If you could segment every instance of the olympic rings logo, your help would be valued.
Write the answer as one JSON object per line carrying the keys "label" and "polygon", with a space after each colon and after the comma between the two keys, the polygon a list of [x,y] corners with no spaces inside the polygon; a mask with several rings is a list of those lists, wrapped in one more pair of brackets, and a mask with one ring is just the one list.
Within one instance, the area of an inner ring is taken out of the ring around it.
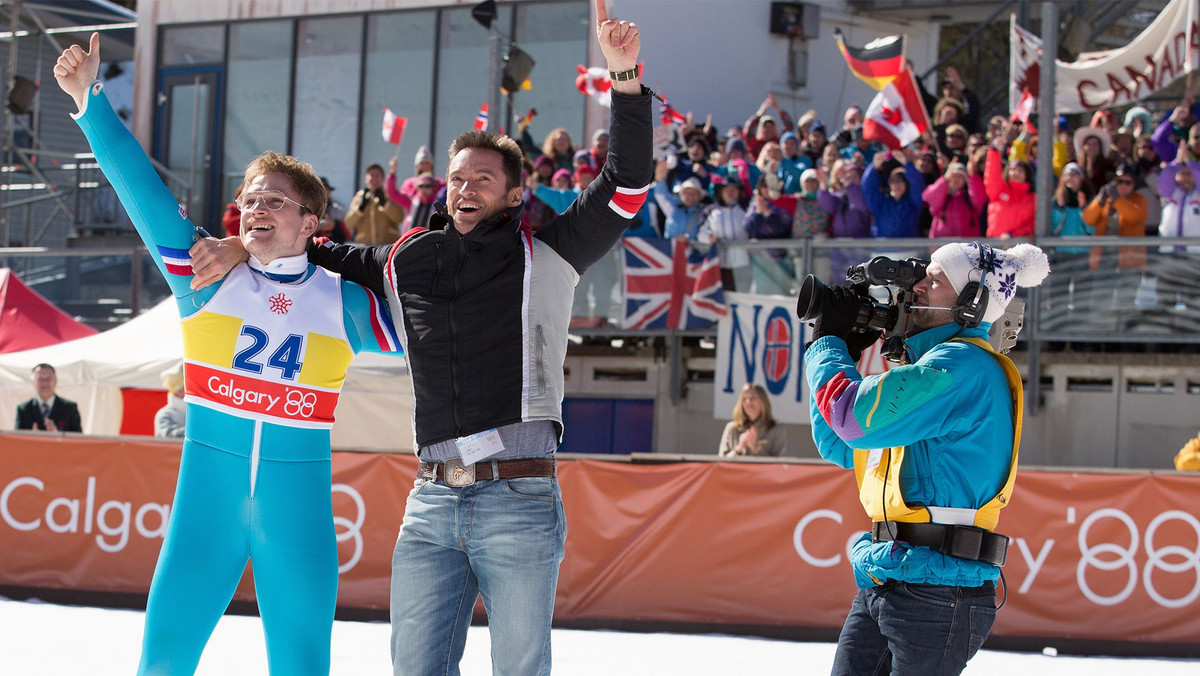
{"label": "olympic rings logo", "polygon": [[364,523],[366,510],[362,496],[356,489],[346,484],[332,484],[332,493],[341,493],[349,497],[355,505],[355,514],[353,519],[335,515],[333,519],[336,533],[336,541],[340,543],[351,539],[354,544],[353,552],[348,561],[343,564],[339,563],[338,571],[340,575],[352,570],[361,559],[363,551],[362,527]]}
{"label": "olympic rings logo", "polygon": [[284,411],[288,416],[300,416],[306,418],[311,417],[315,409],[317,398],[316,394],[311,392],[303,392],[299,390],[289,389],[286,397]]}
{"label": "olympic rings logo", "polygon": [[[1128,599],[1136,587],[1138,580],[1138,569],[1134,557],[1139,547],[1139,528],[1130,516],[1119,510],[1105,507],[1092,513],[1083,522],[1079,530],[1078,544],[1081,555],[1076,571],[1077,582],[1084,596],[1098,605],[1107,606],[1115,605]],[[1192,514],[1179,510],[1169,510],[1156,516],[1148,527],[1141,544],[1145,547],[1147,560],[1141,572],[1142,583],[1148,595],[1159,605],[1168,608],[1178,608],[1190,605],[1200,594],[1200,522]],[[1152,575],[1155,570],[1178,574],[1191,570],[1195,572],[1196,579],[1191,590],[1181,598],[1166,598],[1155,588]],[[1175,519],[1191,526],[1197,537],[1197,547],[1191,550],[1179,545],[1154,546],[1156,532],[1164,524]],[[1089,567],[1104,571],[1112,571],[1124,568],[1129,571],[1129,577],[1123,589],[1116,594],[1106,596],[1096,593],[1087,582],[1086,571]],[[1110,542],[1089,545],[1088,534],[1093,525],[1105,518],[1115,518],[1125,526],[1129,535],[1129,542],[1126,547]],[[1102,558],[1109,555],[1116,556],[1112,559]],[[1178,559],[1172,563],[1167,557]]]}

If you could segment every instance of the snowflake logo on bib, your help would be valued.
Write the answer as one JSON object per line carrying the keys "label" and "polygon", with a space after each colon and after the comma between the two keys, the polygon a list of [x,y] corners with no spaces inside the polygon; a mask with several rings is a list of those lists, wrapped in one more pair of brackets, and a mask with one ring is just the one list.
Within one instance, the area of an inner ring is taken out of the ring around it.
{"label": "snowflake logo on bib", "polygon": [[277,314],[287,314],[293,301],[287,298],[282,291],[275,296],[269,297],[269,302],[270,310]]}

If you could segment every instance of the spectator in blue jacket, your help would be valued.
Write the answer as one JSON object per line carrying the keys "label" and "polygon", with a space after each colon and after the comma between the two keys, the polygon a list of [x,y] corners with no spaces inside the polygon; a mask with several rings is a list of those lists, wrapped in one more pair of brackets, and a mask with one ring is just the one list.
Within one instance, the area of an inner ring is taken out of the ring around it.
{"label": "spectator in blue jacket", "polygon": [[[864,198],[873,216],[872,236],[878,238],[920,237],[919,221],[923,203],[921,196],[925,186],[923,178],[906,151],[877,154],[873,163],[867,167],[862,180]],[[882,166],[889,154],[901,164],[887,175],[887,192],[883,190]]]}
{"label": "spectator in blue jacket", "polygon": [[660,158],[655,167],[655,181],[651,188],[657,205],[666,218],[663,237],[669,239],[682,236],[691,239],[695,238],[703,219],[703,214],[705,206],[704,199],[707,193],[695,176],[677,184],[675,192],[677,197],[672,195],[665,182],[668,171],[666,160]]}
{"label": "spectator in blue jacket", "polygon": [[800,152],[800,141],[794,132],[787,132],[781,138],[780,144],[783,156],[780,162],[778,174],[783,181],[783,192],[790,194],[794,194],[800,191],[800,175],[807,169],[814,168],[811,159],[806,155]]}

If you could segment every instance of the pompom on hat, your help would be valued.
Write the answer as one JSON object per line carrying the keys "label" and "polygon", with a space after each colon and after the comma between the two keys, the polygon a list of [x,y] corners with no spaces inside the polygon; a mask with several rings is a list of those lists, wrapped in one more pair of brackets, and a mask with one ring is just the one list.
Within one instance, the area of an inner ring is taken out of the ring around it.
{"label": "pompom on hat", "polygon": [[432,163],[434,159],[433,155],[428,146],[424,145],[421,145],[416,152],[414,159],[414,168],[419,170],[420,164],[424,161],[428,161]]}
{"label": "pompom on hat", "polygon": [[169,392],[174,393],[181,392],[184,388],[184,378],[183,361],[161,372],[160,376],[162,379],[163,385]]}
{"label": "pompom on hat", "polygon": [[[1016,294],[1017,287],[1031,287],[1039,285],[1050,272],[1049,262],[1045,253],[1039,247],[1022,242],[1007,250],[993,248],[994,254],[994,269],[983,275],[983,283],[989,293],[989,300],[983,318],[984,322],[994,322],[1002,316],[1006,307]],[[980,268],[980,244],[976,242],[957,242],[942,246],[932,254],[932,261],[939,264],[956,292],[961,293],[966,284],[980,279],[982,272]]]}

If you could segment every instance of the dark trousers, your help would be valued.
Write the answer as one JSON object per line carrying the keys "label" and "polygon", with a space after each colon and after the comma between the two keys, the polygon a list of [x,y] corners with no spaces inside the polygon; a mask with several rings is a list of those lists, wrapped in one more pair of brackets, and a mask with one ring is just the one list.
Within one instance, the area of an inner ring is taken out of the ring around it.
{"label": "dark trousers", "polygon": [[890,582],[858,592],[840,635],[832,670],[833,676],[946,676],[959,674],[985,641],[995,620],[995,587],[990,583],[973,588]]}

